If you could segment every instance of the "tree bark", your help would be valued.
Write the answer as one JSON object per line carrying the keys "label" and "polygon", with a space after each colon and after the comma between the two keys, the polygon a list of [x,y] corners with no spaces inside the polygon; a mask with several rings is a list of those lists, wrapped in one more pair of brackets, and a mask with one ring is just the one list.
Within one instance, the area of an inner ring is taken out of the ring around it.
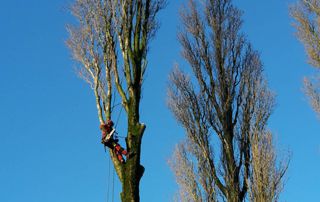
{"label": "tree bark", "polygon": [[121,200],[124,202],[136,202],[140,201],[139,192],[139,184],[144,172],[144,167],[140,164],[141,146],[142,137],[144,133],[146,126],[139,122],[139,103],[140,97],[138,92],[135,97],[129,100],[128,123],[128,134],[126,140],[129,156],[126,163],[123,166],[123,177],[122,184],[123,190],[121,194]]}
{"label": "tree bark", "polygon": [[130,151],[128,151],[130,155],[126,162],[123,166],[123,177],[122,184],[123,190],[121,194],[121,200],[124,202],[136,202],[140,201],[139,194],[139,184],[144,172],[144,167],[140,164],[141,144],[141,139],[145,129],[145,125],[138,123],[137,124],[129,126],[128,130],[129,132],[127,141],[127,145],[130,145]]}

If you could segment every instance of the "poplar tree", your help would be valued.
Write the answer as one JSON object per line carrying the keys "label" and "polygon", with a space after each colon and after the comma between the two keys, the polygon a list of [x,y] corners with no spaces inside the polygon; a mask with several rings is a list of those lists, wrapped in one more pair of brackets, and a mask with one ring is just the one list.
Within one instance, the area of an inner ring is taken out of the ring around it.
{"label": "poplar tree", "polygon": [[117,93],[121,99],[121,103],[126,113],[127,121],[126,149],[132,154],[124,164],[120,163],[111,149],[109,152],[118,177],[122,185],[121,200],[125,202],[139,201],[139,184],[144,172],[144,167],[140,164],[141,148],[142,140],[146,125],[141,122],[140,115],[140,104],[142,87],[144,76],[147,66],[147,57],[150,41],[154,36],[158,27],[158,23],[156,19],[157,14],[164,6],[165,2],[162,0],[76,0],[71,8],[72,13],[77,20],[77,24],[67,26],[70,36],[67,42],[73,56],[74,60],[80,64],[79,74],[84,80],[88,82],[93,91],[95,97],[98,116],[100,123],[104,123],[112,117],[113,96]]}
{"label": "poplar tree", "polygon": [[187,5],[181,12],[182,28],[178,36],[182,49],[182,54],[192,70],[191,76],[185,73],[178,67],[172,72],[170,79],[168,104],[173,114],[185,130],[186,140],[178,145],[171,160],[171,164],[180,188],[180,197],[182,201],[206,202],[218,201],[239,202],[248,199],[257,202],[267,202],[276,201],[282,188],[282,180],[287,168],[287,163],[278,164],[272,141],[273,137],[266,126],[274,105],[274,95],[268,88],[259,54],[252,46],[241,31],[242,22],[241,18],[242,12],[233,5],[231,0],[207,0],[203,1],[189,0]]}

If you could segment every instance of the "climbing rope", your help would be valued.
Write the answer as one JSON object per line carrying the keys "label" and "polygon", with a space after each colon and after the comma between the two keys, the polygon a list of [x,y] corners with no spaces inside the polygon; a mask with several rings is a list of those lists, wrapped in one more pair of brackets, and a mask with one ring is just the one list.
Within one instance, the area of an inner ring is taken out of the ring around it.
{"label": "climbing rope", "polygon": [[[117,118],[115,126],[115,129],[117,129],[117,126],[122,112],[123,108],[123,105],[120,109],[120,111]],[[116,130],[115,132],[115,136],[119,138],[127,138],[124,136],[120,136],[117,132]]]}
{"label": "climbing rope", "polygon": [[115,126],[116,129],[122,112],[123,106],[120,108],[120,112],[118,114],[117,120]]}
{"label": "climbing rope", "polygon": [[114,202],[114,182],[115,176],[114,178],[115,174],[115,171],[113,167],[113,177],[112,190],[112,202]]}
{"label": "climbing rope", "polygon": [[[109,180],[110,182],[110,175],[111,165],[110,161],[111,163],[111,158],[110,156],[108,163],[108,174],[107,183],[108,181],[107,186],[107,202],[109,202],[110,190],[110,185]],[[115,186],[114,187],[115,181],[115,170],[112,166],[112,179],[111,198],[112,199],[111,202],[114,202],[114,198]]]}
{"label": "climbing rope", "polygon": [[[115,174],[115,170],[112,166],[112,194],[111,196],[112,202],[114,202],[114,188]],[[110,156],[108,163],[108,177],[107,182],[111,181],[110,180],[110,171],[111,165],[110,161],[111,163],[111,158]],[[115,129],[116,129],[119,122],[120,117],[122,112],[123,106],[120,108],[120,112],[118,114],[117,121],[116,119]],[[109,185],[110,185],[108,182],[107,187],[107,202],[109,202],[109,192],[110,188]],[[119,136],[117,132],[115,130],[115,133],[116,137],[120,138],[124,138],[126,137]],[[112,106],[112,109],[118,105],[119,105],[119,104]],[[106,148],[105,151],[106,153]]]}
{"label": "climbing rope", "polygon": [[[108,175],[107,182],[109,182],[110,177],[110,160],[109,158],[108,165]],[[107,202],[109,202],[109,183],[107,185]]]}

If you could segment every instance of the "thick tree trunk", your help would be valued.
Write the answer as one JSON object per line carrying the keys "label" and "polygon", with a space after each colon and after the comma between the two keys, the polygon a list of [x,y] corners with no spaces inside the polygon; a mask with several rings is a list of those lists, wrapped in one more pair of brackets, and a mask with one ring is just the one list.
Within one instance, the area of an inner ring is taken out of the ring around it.
{"label": "thick tree trunk", "polygon": [[[240,184],[239,185],[240,174],[238,168],[236,164],[234,146],[234,128],[232,120],[232,108],[230,107],[225,113],[225,132],[224,131],[226,145],[224,145],[225,156],[226,160],[227,179],[226,183],[227,187],[227,195],[226,197],[228,202],[240,202],[242,201],[241,197]],[[227,97],[227,95],[224,96]]]}
{"label": "thick tree trunk", "polygon": [[138,102],[134,102],[132,98],[131,103],[129,108],[128,119],[128,135],[126,140],[127,144],[127,148],[130,155],[126,162],[123,166],[123,172],[122,189],[121,198],[122,202],[140,202],[139,191],[139,186],[141,178],[144,172],[144,167],[140,164],[141,146],[141,142],[142,138],[145,128],[144,124],[139,123],[139,111]]}

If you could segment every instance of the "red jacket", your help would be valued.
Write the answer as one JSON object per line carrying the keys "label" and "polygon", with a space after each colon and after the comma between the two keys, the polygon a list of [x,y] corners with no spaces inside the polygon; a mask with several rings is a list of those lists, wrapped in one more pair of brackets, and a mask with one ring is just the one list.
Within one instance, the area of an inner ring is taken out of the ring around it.
{"label": "red jacket", "polygon": [[113,124],[111,120],[109,123],[109,120],[107,124],[102,124],[101,123],[100,128],[102,131],[102,139],[103,139],[111,132],[113,128],[112,127]]}

